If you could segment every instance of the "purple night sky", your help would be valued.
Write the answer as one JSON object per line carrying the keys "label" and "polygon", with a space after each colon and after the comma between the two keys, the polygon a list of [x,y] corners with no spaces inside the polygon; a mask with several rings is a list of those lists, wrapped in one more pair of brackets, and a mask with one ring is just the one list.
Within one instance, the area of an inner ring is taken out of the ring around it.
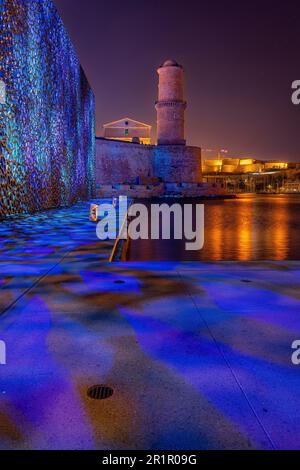
{"label": "purple night sky", "polygon": [[127,116],[155,125],[156,117],[154,106],[157,90],[156,67],[167,58],[173,58],[184,65],[186,73],[186,96],[188,103],[186,130],[188,144],[200,146],[204,149],[228,149],[231,155],[248,156],[264,159],[280,159],[300,162],[300,106],[294,106],[291,102],[291,83],[300,78],[300,33],[299,29],[300,3],[295,1],[246,1],[144,0],[55,0],[95,94],[97,106],[96,125],[97,135],[101,136],[103,123]]}

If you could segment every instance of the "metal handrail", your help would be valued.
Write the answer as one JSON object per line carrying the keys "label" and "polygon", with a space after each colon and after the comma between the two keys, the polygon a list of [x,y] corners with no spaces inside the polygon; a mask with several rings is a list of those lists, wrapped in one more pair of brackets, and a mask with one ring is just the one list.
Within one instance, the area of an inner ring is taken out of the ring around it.
{"label": "metal handrail", "polygon": [[119,244],[122,239],[121,238],[122,235],[128,218],[128,215],[129,209],[132,204],[131,202],[127,210],[121,227],[119,231],[118,236],[114,244],[109,261],[110,263],[114,261],[114,258]]}

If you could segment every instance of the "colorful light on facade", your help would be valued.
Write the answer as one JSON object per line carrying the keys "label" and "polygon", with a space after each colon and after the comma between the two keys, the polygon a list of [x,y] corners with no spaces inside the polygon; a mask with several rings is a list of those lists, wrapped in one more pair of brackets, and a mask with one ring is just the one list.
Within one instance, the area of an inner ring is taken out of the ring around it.
{"label": "colorful light on facade", "polygon": [[0,96],[6,98],[5,103],[0,105],[0,216],[34,211],[52,207],[64,206],[93,195],[95,141],[94,140],[94,97],[63,24],[52,1],[48,0],[0,0],[0,44],[2,52],[0,67],[0,77],[5,86],[4,91],[0,89]]}

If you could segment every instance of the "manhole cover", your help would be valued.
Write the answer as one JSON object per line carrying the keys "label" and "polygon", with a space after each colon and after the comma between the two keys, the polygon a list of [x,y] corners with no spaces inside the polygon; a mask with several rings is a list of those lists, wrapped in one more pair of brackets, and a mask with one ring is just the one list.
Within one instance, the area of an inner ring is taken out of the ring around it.
{"label": "manhole cover", "polygon": [[243,280],[241,280],[241,282],[246,283],[250,283],[253,281],[245,279]]}
{"label": "manhole cover", "polygon": [[125,284],[125,281],[121,280],[117,280],[113,282],[116,284]]}
{"label": "manhole cover", "polygon": [[112,388],[110,387],[105,386],[101,385],[98,385],[90,387],[87,393],[89,398],[97,400],[103,400],[109,398],[113,395],[114,392]]}

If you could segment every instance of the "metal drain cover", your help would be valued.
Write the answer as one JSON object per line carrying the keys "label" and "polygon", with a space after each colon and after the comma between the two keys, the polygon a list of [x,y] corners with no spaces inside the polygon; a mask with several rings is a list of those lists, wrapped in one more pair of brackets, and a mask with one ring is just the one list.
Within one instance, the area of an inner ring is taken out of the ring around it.
{"label": "metal drain cover", "polygon": [[121,280],[117,280],[113,282],[116,284],[125,284],[125,281]]}
{"label": "metal drain cover", "polygon": [[252,283],[252,281],[250,280],[244,279],[242,280],[241,281],[241,282],[246,283]]}
{"label": "metal drain cover", "polygon": [[97,400],[102,400],[110,398],[113,395],[114,391],[111,387],[106,386],[102,385],[96,385],[89,388],[87,394],[89,398]]}

